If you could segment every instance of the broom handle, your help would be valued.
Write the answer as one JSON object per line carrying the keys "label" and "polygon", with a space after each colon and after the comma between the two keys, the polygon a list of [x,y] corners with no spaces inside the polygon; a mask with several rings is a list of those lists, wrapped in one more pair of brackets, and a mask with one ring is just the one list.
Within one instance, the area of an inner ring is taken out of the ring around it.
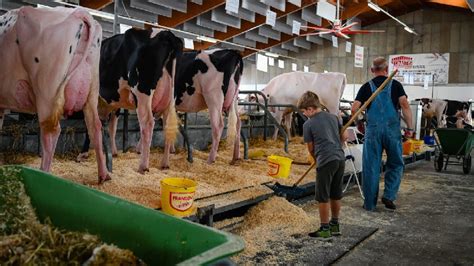
{"label": "broom handle", "polygon": [[298,182],[294,183],[293,187],[296,187],[305,177],[311,170],[312,169],[315,167],[316,163],[315,161],[306,171],[297,181]]}
{"label": "broom handle", "polygon": [[388,77],[377,89],[369,98],[359,109],[356,113],[352,115],[351,119],[345,124],[341,130],[341,134],[354,122],[360,113],[364,111],[367,107],[374,99],[378,94],[380,94],[385,87],[388,83],[398,71],[398,69],[395,69]]}
{"label": "broom handle", "polygon": [[[398,71],[398,69],[395,69],[388,77],[377,89],[369,98],[359,109],[352,117],[343,127],[341,130],[341,134],[352,124],[360,113],[364,111],[367,107],[374,99],[378,94],[380,94],[385,87],[388,83]],[[296,187],[314,167],[317,163],[313,163],[306,171],[297,181],[292,187]]]}

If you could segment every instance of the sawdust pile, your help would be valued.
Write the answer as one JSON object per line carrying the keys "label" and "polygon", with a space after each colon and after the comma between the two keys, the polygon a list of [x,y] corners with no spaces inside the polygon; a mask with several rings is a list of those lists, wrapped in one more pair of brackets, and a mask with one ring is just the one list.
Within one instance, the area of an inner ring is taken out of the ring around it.
{"label": "sawdust pile", "polygon": [[239,234],[246,241],[246,248],[242,253],[235,257],[238,263],[243,262],[254,256],[259,252],[269,248],[268,244],[270,240],[273,241],[284,240],[295,234],[304,234],[313,230],[316,226],[317,221],[315,217],[310,217],[304,210],[289,202],[285,199],[281,197],[274,197],[262,202],[248,211],[244,218],[242,225],[235,233]]}
{"label": "sawdust pile", "polygon": [[18,170],[8,167],[0,168],[0,175],[2,179],[0,185],[0,265],[52,265],[69,264],[102,265],[106,264],[145,265],[135,257],[131,251],[122,249],[102,243],[98,237],[85,233],[60,230],[54,227],[48,219],[42,225],[38,220],[24,187]]}

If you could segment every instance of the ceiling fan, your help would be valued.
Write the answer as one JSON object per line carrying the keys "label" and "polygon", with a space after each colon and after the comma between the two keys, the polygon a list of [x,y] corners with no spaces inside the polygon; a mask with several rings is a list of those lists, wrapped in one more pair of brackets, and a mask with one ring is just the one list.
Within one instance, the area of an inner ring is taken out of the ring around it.
{"label": "ceiling fan", "polygon": [[[350,39],[349,35],[354,34],[362,34],[377,33],[386,32],[383,30],[362,30],[350,29],[356,25],[360,22],[353,22],[347,25],[342,23],[342,22],[339,18],[339,0],[337,2],[337,14],[336,12],[337,17],[332,25],[332,28],[328,28],[309,26],[300,26],[303,28],[312,29],[318,32],[314,32],[302,34],[300,36],[320,35],[327,34],[333,34],[338,37],[342,37],[346,39]],[[351,20],[347,20],[346,24],[347,23]]]}

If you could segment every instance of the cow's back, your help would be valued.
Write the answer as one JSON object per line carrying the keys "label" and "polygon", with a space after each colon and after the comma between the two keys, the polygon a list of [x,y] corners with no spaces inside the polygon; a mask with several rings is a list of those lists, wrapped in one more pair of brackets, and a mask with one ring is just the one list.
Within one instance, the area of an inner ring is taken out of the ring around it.
{"label": "cow's back", "polygon": [[205,95],[209,96],[216,95],[224,95],[224,100],[222,109],[227,110],[238,95],[238,89],[243,69],[243,64],[241,55],[235,51],[230,49],[218,50],[185,52],[178,61],[175,91],[177,110],[185,112],[197,112],[208,108],[205,101]]}
{"label": "cow's back", "polygon": [[265,94],[269,97],[269,103],[274,104],[289,104],[296,105],[299,98],[307,91],[312,91],[318,95],[323,105],[325,105],[331,113],[337,114],[338,112],[340,97],[342,96],[346,81],[345,75],[341,73],[323,73],[301,72],[292,72],[288,73],[282,74],[272,79],[262,91]]}

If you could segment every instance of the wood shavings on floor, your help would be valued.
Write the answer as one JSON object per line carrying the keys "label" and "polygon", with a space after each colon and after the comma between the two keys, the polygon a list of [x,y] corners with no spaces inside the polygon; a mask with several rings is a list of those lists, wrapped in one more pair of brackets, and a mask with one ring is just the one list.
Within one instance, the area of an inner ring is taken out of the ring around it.
{"label": "wood shavings on floor", "polygon": [[[143,175],[137,173],[140,155],[132,152],[124,153],[119,152],[118,157],[113,159],[113,173],[111,173],[112,180],[101,185],[97,185],[97,166],[94,152],[91,149],[89,157],[86,161],[80,163],[62,158],[55,157],[52,166],[52,174],[56,175],[151,208],[158,208],[160,204],[160,180],[169,177],[184,177],[192,179],[198,182],[196,199],[251,186],[260,186],[263,182],[276,181],[284,185],[291,185],[310,167],[306,165],[292,165],[289,178],[285,179],[275,179],[267,176],[267,164],[266,157],[262,156],[259,160],[243,160],[234,165],[229,164],[232,158],[233,148],[221,145],[215,164],[207,165],[208,151],[193,151],[194,163],[186,162],[187,153],[181,150],[170,156],[170,169],[164,170],[159,169],[163,152],[159,149],[153,149],[150,156],[150,171]],[[307,155],[306,147],[302,142],[302,137],[295,137],[289,144],[289,154],[284,153],[282,141],[264,141],[260,139],[252,140],[250,144],[250,151],[258,149],[263,151],[264,155],[281,155],[300,161],[307,161]],[[37,168],[41,161],[40,157],[28,155],[23,158],[26,165]],[[252,198],[261,194],[261,190],[249,190],[256,192],[255,196],[247,190],[242,193],[242,197]],[[314,170],[304,179],[302,184],[314,181]],[[241,145],[241,154],[243,154],[243,145]],[[223,200],[220,204],[227,204]]]}
{"label": "wood shavings on floor", "polygon": [[244,217],[242,225],[234,232],[242,237],[246,243],[246,247],[244,251],[233,258],[238,264],[243,263],[249,258],[255,256],[257,252],[267,249],[267,245],[270,240],[275,241],[279,239],[283,241],[293,235],[298,234],[305,234],[315,230],[318,220],[316,217],[311,217],[301,208],[289,202],[284,198],[276,196],[260,203],[248,211]]}

